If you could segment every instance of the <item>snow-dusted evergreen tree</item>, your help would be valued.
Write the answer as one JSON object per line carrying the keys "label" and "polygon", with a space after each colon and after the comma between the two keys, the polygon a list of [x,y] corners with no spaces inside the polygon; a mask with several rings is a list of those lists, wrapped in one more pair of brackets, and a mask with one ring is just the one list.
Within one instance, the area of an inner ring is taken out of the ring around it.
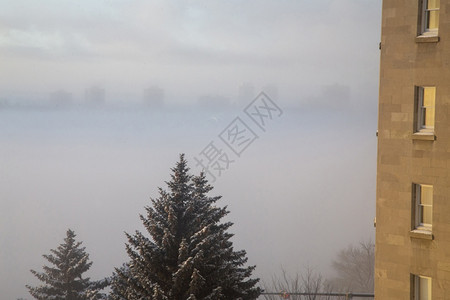
{"label": "snow-dusted evergreen tree", "polygon": [[190,299],[256,299],[262,291],[256,285],[259,280],[250,278],[255,266],[245,266],[247,260],[245,251],[234,251],[230,239],[233,235],[226,231],[232,226],[232,222],[221,222],[222,218],[228,214],[226,207],[222,208],[215,206],[220,197],[210,197],[206,194],[213,189],[208,183],[203,173],[195,177],[190,174],[183,154],[179,161],[172,170],[171,181],[167,182],[168,190],[159,189],[160,196],[152,201],[152,207],[146,207],[146,216],[140,216],[143,223],[151,238],[138,231],[133,235],[127,234],[128,242],[126,249],[130,258],[129,263],[115,272],[112,283],[111,299]]}
{"label": "snow-dusted evergreen tree", "polygon": [[105,294],[99,292],[108,285],[108,280],[92,281],[88,277],[83,279],[82,274],[89,270],[92,264],[89,260],[89,256],[85,251],[85,247],[80,247],[83,242],[75,242],[76,234],[70,229],[67,231],[64,243],[60,244],[56,250],[52,249],[50,250],[52,254],[42,256],[54,266],[44,266],[42,273],[30,270],[38,279],[44,283],[43,285],[36,287],[27,286],[30,293],[35,299],[50,300],[83,300],[106,299]]}

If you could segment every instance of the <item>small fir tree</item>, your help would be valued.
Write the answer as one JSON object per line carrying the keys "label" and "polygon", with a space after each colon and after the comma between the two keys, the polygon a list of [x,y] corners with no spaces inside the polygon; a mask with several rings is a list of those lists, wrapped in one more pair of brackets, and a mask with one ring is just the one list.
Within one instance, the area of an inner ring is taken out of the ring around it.
{"label": "small fir tree", "polygon": [[52,249],[50,250],[52,254],[42,256],[54,266],[51,267],[47,266],[43,266],[44,272],[40,273],[33,270],[30,271],[45,284],[35,287],[26,286],[33,297],[37,299],[48,300],[48,299],[57,300],[83,300],[106,299],[106,295],[99,292],[108,285],[108,280],[92,281],[88,277],[83,279],[82,274],[89,270],[92,264],[89,260],[89,256],[85,251],[85,247],[79,247],[83,242],[75,242],[76,235],[73,231],[68,229],[64,243],[60,244],[56,250]]}
{"label": "small fir tree", "polygon": [[146,216],[140,216],[146,230],[150,234],[151,239],[137,230],[134,235],[126,234],[128,241],[126,248],[130,262],[121,268],[117,268],[113,276],[111,299],[190,299],[256,299],[262,291],[256,285],[259,280],[250,278],[255,266],[245,266],[247,260],[245,251],[234,251],[230,239],[233,235],[227,231],[232,225],[231,221],[222,223],[221,219],[229,213],[226,207],[221,208],[214,205],[221,197],[210,197],[206,194],[212,190],[203,173],[195,177],[190,174],[183,154],[179,161],[172,170],[171,181],[167,182],[168,190],[159,189],[160,196],[156,199],[152,199],[152,207],[146,207]]}

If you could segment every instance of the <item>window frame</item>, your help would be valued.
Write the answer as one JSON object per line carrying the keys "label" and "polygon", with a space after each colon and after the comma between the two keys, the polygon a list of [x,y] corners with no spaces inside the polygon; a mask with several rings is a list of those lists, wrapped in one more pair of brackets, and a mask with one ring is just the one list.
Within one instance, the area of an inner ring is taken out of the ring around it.
{"label": "window frame", "polygon": [[[415,86],[415,117],[414,132],[417,133],[421,132],[424,133],[434,133],[435,128],[436,112],[436,98],[437,91],[436,86],[432,86]],[[432,106],[424,106],[425,96],[425,90],[430,88],[434,88],[434,97]],[[425,118],[427,108],[429,109],[431,108],[433,112],[433,125],[431,126],[426,124],[426,116]]]}
{"label": "window frame", "polygon": [[[416,300],[432,300],[432,279],[431,277],[413,274],[411,274],[412,276],[411,280],[412,286],[412,295],[411,299]],[[422,280],[426,282],[428,291],[427,295],[425,299],[420,295],[421,291],[421,282]]]}
{"label": "window frame", "polygon": [[429,28],[429,12],[437,12],[438,17],[439,19],[440,9],[440,0],[436,0],[438,1],[438,7],[429,9],[428,4],[429,0],[423,0],[421,1],[420,14],[420,26],[419,35],[438,35],[439,24],[438,22],[437,28]]}
{"label": "window frame", "polygon": [[[426,184],[422,184],[414,183],[413,186],[413,220],[414,220],[412,229],[425,230],[430,231],[432,230],[433,216],[433,204],[434,192],[433,185]],[[423,203],[422,198],[422,191],[423,187],[431,188],[431,204],[427,204]],[[424,223],[423,218],[423,208],[427,207],[431,209],[431,218],[430,223]]]}

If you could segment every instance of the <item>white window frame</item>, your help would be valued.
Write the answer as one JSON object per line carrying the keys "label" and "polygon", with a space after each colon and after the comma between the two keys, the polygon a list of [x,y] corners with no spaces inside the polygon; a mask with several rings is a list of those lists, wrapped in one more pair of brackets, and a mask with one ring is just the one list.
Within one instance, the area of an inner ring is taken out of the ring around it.
{"label": "white window frame", "polygon": [[435,113],[436,111],[436,87],[434,86],[417,86],[416,89],[416,98],[417,96],[416,104],[417,106],[416,111],[416,127],[415,131],[418,132],[434,132],[435,118],[435,114],[433,118],[434,120],[434,125],[432,126],[427,126],[425,123],[425,115],[426,109],[429,107],[424,106],[424,94],[425,88],[434,88],[435,90],[434,100],[434,104],[433,108]]}
{"label": "white window frame", "polygon": [[[411,299],[418,300],[432,300],[432,278],[430,277],[418,275],[413,275],[413,298]],[[428,292],[426,297],[421,297],[421,283],[423,284],[427,284],[427,288]]]}
{"label": "white window frame", "polygon": [[413,197],[414,205],[415,225],[415,229],[433,230],[432,229],[432,216],[431,219],[431,223],[423,223],[422,209],[420,208],[425,207],[430,207],[432,212],[433,208],[433,200],[434,192],[433,190],[433,195],[431,200],[431,204],[426,204],[422,203],[421,194],[422,187],[425,187],[433,189],[433,185],[421,184],[415,184],[413,185],[414,193]]}
{"label": "white window frame", "polygon": [[433,35],[438,33],[438,28],[429,28],[428,25],[429,12],[433,11],[437,11],[439,15],[440,6],[440,2],[439,4],[439,8],[429,9],[428,8],[428,0],[422,0],[421,17],[421,34],[428,34],[426,33],[433,34]]}

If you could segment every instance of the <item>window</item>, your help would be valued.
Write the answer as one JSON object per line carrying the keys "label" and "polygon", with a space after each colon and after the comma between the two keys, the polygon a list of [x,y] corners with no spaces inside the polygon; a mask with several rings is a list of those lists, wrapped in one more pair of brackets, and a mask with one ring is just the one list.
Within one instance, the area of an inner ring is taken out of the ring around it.
{"label": "window", "polygon": [[417,184],[413,185],[414,192],[413,201],[414,201],[415,221],[415,229],[422,229],[431,230],[432,226],[432,214],[433,192],[433,185]]}
{"label": "window", "polygon": [[432,34],[437,35],[439,23],[439,14],[440,0],[422,0],[421,17],[421,30],[420,34]]}
{"label": "window", "polygon": [[429,277],[421,276],[417,275],[413,275],[412,277],[413,291],[413,295],[412,299],[417,300],[431,300],[432,298],[431,290],[432,288],[432,279]]}
{"label": "window", "polygon": [[435,105],[436,91],[436,87],[432,87],[417,87],[416,94],[417,111],[416,116],[416,132],[433,132],[435,123]]}

